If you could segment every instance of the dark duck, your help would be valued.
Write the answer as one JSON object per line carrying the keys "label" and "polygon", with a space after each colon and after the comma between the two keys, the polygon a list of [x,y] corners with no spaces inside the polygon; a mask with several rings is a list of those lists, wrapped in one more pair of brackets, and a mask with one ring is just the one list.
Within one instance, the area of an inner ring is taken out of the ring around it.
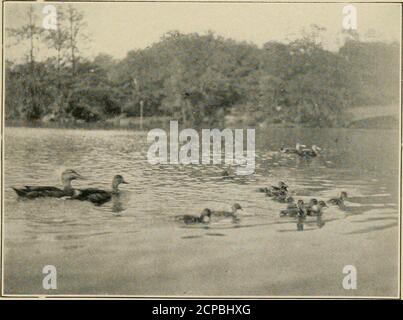
{"label": "dark duck", "polygon": [[200,216],[190,215],[185,215],[177,217],[177,220],[184,222],[186,224],[202,224],[200,223],[206,224],[210,222],[212,212],[210,209],[206,208],[201,212]]}
{"label": "dark duck", "polygon": [[32,199],[43,197],[54,197],[56,198],[69,197],[74,195],[75,191],[72,187],[71,182],[77,179],[85,179],[74,170],[69,169],[62,172],[61,177],[63,188],[59,188],[52,186],[26,186],[23,188],[13,188],[19,197],[25,198]]}
{"label": "dark duck", "polygon": [[115,175],[112,181],[112,190],[110,191],[103,190],[94,188],[82,189],[76,190],[74,195],[70,198],[83,201],[89,201],[97,205],[101,205],[111,200],[113,195],[119,195],[119,184],[128,184],[121,175]]}
{"label": "dark duck", "polygon": [[264,187],[258,188],[258,192],[260,192],[268,194],[270,196],[280,192],[281,191],[287,191],[288,187],[283,181],[280,181],[277,186]]}
{"label": "dark duck", "polygon": [[345,205],[344,202],[346,198],[347,200],[347,194],[344,190],[343,192],[341,192],[339,197],[337,198],[333,198],[329,200],[328,201],[329,204],[336,205],[341,209],[343,210],[345,209]]}
{"label": "dark duck", "polygon": [[282,181],[281,180],[278,184],[278,186],[272,186],[269,188],[265,188],[265,192],[267,196],[271,197],[275,196],[279,196],[283,194],[288,192],[288,185]]}

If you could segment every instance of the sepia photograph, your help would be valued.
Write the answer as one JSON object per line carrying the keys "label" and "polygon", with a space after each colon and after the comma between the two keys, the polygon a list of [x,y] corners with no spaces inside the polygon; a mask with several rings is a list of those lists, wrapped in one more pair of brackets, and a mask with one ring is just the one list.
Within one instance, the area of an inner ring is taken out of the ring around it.
{"label": "sepia photograph", "polygon": [[[168,298],[317,298],[321,299],[400,298],[401,218],[401,77],[402,4],[370,3],[136,2],[60,2],[6,1],[2,2],[2,95],[1,202],[1,297]],[[165,314],[162,305],[154,313]]]}

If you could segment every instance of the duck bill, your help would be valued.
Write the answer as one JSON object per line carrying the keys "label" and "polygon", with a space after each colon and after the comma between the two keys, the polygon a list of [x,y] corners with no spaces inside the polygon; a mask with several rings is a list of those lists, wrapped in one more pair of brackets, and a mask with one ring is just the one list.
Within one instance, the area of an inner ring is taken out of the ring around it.
{"label": "duck bill", "polygon": [[76,174],[75,179],[76,177],[76,179],[87,180],[87,178],[79,174]]}
{"label": "duck bill", "polygon": [[123,180],[121,183],[124,184],[129,184],[129,183]]}

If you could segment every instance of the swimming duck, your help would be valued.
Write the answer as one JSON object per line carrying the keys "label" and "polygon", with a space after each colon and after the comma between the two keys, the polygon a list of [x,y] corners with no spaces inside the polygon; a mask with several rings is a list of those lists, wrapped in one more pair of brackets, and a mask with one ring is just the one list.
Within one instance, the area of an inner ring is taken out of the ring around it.
{"label": "swimming duck", "polygon": [[322,211],[323,209],[328,207],[324,201],[318,201],[315,199],[316,200],[316,204],[312,204],[307,210],[307,214],[310,215],[314,215],[318,216],[322,214]]}
{"label": "swimming duck", "polygon": [[301,150],[298,152],[298,155],[302,157],[315,157],[319,155],[319,151],[322,150],[321,148],[316,145],[312,145],[311,149],[307,149]]}
{"label": "swimming duck", "polygon": [[182,221],[186,224],[191,224],[202,223],[206,224],[210,222],[212,212],[210,209],[206,208],[201,212],[200,216],[186,215],[177,217],[178,220]]}
{"label": "swimming duck", "polygon": [[231,208],[231,211],[212,211],[212,214],[217,216],[232,217],[236,216],[238,210],[243,210],[243,208],[238,203],[234,203]]}
{"label": "swimming duck", "polygon": [[289,215],[290,216],[294,216],[297,214],[297,210],[298,208],[296,203],[295,202],[294,198],[290,196],[290,197],[287,198],[287,208],[283,210],[280,211],[280,216],[285,216]]}
{"label": "swimming duck", "polygon": [[281,180],[278,184],[278,186],[270,186],[270,188],[264,187],[262,187],[258,188],[258,192],[266,193],[269,196],[275,195],[277,193],[281,191],[287,191],[288,187],[289,186],[282,181]]}
{"label": "swimming duck", "polygon": [[268,190],[267,187],[266,195],[270,197],[279,195],[288,192],[288,185],[282,181],[281,180],[278,184],[278,186],[271,186]]}
{"label": "swimming duck", "polygon": [[290,148],[286,148],[283,144],[280,149],[280,150],[282,153],[297,154],[301,152],[303,147],[306,147],[306,145],[304,145],[298,142],[296,145],[295,149]]}
{"label": "swimming duck", "polygon": [[61,175],[61,178],[63,189],[51,186],[26,186],[23,188],[16,188],[12,187],[20,198],[21,197],[32,199],[42,197],[54,197],[59,198],[67,196],[72,196],[75,192],[71,184],[72,181],[78,179],[86,179],[75,171],[70,169],[64,170]]}
{"label": "swimming duck", "polygon": [[312,198],[306,206],[307,211],[307,215],[311,215],[312,211],[310,210],[314,207],[317,207],[318,205],[318,200],[314,198]]}
{"label": "swimming duck", "polygon": [[347,199],[347,194],[344,190],[342,193],[341,191],[339,198],[333,198],[329,200],[328,201],[329,204],[336,205],[341,209],[345,209],[345,207],[344,200]]}
{"label": "swimming duck", "polygon": [[112,181],[112,191],[107,191],[99,189],[93,188],[75,190],[75,194],[70,198],[83,201],[89,201],[97,205],[101,205],[111,200],[113,195],[119,195],[119,184],[128,184],[121,175],[115,175]]}

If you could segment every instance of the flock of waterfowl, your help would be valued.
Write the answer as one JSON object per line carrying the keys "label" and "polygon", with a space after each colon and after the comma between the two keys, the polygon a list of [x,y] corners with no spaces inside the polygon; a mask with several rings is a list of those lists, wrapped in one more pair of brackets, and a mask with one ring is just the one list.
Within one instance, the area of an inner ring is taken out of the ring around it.
{"label": "flock of waterfowl", "polygon": [[[62,172],[61,179],[63,188],[59,188],[52,186],[26,186],[23,188],[13,188],[19,197],[30,199],[45,197],[62,198],[73,200],[88,201],[96,205],[101,205],[111,200],[113,196],[119,194],[119,184],[128,184],[120,174],[113,177],[112,184],[112,188],[110,191],[94,188],[78,189],[72,187],[72,180],[81,179],[85,180],[85,178],[74,170],[69,169]],[[314,198],[310,199],[309,203],[305,203],[301,198],[297,201],[291,196],[288,185],[284,182],[280,181],[277,186],[262,187],[257,190],[263,193],[274,201],[287,204],[286,208],[280,211],[280,217],[288,216],[297,218],[297,230],[302,231],[304,226],[304,222],[307,216],[317,216],[317,226],[321,228],[324,224],[321,218],[324,209],[328,207],[325,201]],[[242,209],[241,205],[236,203],[231,206],[231,211],[215,211],[208,208],[204,209],[199,216],[191,215],[184,215],[176,218],[186,224],[208,224],[213,216],[231,217],[236,220],[238,220],[237,211]],[[318,156],[321,149],[314,144],[310,149],[304,149],[305,145],[297,143],[295,149],[282,146],[280,150],[283,153],[295,154],[301,157],[308,158]],[[343,191],[338,198],[334,198],[327,201],[328,204],[335,205],[344,211],[345,207],[344,201],[347,197],[347,193]],[[226,169],[221,175],[225,179],[232,177]]]}
{"label": "flock of waterfowl", "polygon": [[[282,203],[287,203],[287,207],[280,211],[280,216],[285,217],[283,216],[296,217],[297,219],[297,230],[302,231],[303,229],[305,219],[309,216],[317,216],[317,223],[318,227],[322,227],[324,223],[322,219],[323,210],[328,207],[325,201],[312,198],[307,204],[300,198],[296,203],[294,198],[289,193],[288,186],[281,180],[277,186],[272,186],[269,188],[260,188],[257,190],[264,193],[273,200]],[[344,201],[347,197],[347,193],[343,191],[338,198],[333,198],[327,201],[329,204],[337,206],[344,211],[345,207]]]}
{"label": "flock of waterfowl", "polygon": [[86,180],[85,178],[74,170],[68,169],[61,174],[61,180],[63,185],[63,189],[52,186],[26,186],[23,188],[13,188],[18,195],[19,196],[25,198],[32,199],[44,197],[63,198],[74,200],[89,201],[97,205],[101,205],[111,200],[113,195],[119,193],[119,184],[128,184],[120,174],[113,177],[112,184],[112,190],[110,191],[94,188],[79,189],[73,188],[71,184],[73,180],[80,179]]}

